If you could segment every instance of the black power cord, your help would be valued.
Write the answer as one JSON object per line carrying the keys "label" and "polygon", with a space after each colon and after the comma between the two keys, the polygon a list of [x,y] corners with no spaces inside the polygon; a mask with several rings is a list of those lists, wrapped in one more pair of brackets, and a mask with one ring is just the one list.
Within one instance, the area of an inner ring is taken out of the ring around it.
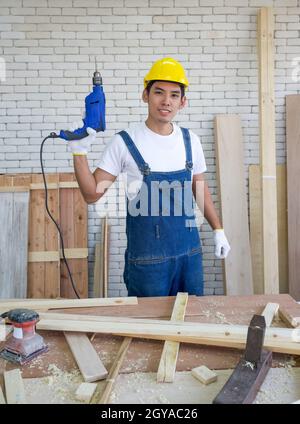
{"label": "black power cord", "polygon": [[48,192],[46,179],[44,170],[43,161],[42,154],[43,156],[43,149],[45,141],[50,138],[59,138],[59,137],[56,133],[52,132],[46,137],[45,137],[41,144],[40,151],[40,161],[42,172],[45,190],[45,204],[46,210],[51,220],[52,220],[56,227],[59,233],[61,245],[62,254],[64,262],[67,268],[70,279],[72,286],[73,289],[78,299],[80,299],[80,297],[75,284],[73,280],[69,265],[65,256],[64,245],[63,239],[60,227],[59,226],[51,214],[49,209],[48,206]]}

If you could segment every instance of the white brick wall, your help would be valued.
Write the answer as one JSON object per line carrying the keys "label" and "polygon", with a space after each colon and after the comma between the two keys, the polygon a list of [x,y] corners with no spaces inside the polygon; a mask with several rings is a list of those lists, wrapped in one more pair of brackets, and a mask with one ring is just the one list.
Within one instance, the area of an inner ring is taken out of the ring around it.
{"label": "white brick wall", "polygon": [[[69,123],[81,116],[85,97],[90,90],[95,54],[103,77],[107,101],[107,132],[99,135],[89,157],[90,165],[94,169],[107,141],[116,132],[145,118],[147,109],[140,99],[143,77],[153,61],[164,56],[172,56],[184,64],[191,84],[188,94],[189,105],[178,117],[178,122],[194,130],[201,138],[208,165],[207,179],[218,208],[215,174],[215,159],[213,133],[213,116],[219,113],[238,113],[242,118],[245,147],[245,165],[259,162],[256,36],[256,17],[260,6],[273,6],[275,11],[275,49],[277,162],[285,162],[285,122],[284,99],[286,94],[299,93],[299,81],[293,81],[292,72],[299,78],[300,59],[293,64],[293,60],[300,57],[300,0],[88,0],[84,2],[77,0],[0,0],[0,58],[6,62],[6,81],[0,80],[1,105],[0,110],[0,173],[40,172],[39,147],[42,140],[50,132],[68,128]],[[111,218],[109,296],[126,295],[126,290],[122,282],[123,256],[126,243],[124,218]],[[213,252],[212,233],[208,225],[204,224],[201,231],[204,249],[205,294],[223,294],[221,262],[215,259]],[[63,141],[58,139],[47,143],[44,155],[47,172],[72,172],[72,160]],[[93,277],[94,243],[100,240],[100,205],[89,207],[89,261],[90,283]],[[110,192],[104,202],[112,207],[114,192]]]}

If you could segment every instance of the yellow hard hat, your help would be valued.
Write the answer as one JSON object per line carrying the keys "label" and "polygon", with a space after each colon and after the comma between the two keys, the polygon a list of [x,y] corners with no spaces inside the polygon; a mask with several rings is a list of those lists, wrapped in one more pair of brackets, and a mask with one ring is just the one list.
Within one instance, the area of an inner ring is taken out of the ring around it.
{"label": "yellow hard hat", "polygon": [[187,88],[189,84],[183,66],[177,61],[172,58],[168,57],[159,60],[154,63],[144,79],[144,87],[146,87],[150,81],[157,80],[176,82],[182,84]]}

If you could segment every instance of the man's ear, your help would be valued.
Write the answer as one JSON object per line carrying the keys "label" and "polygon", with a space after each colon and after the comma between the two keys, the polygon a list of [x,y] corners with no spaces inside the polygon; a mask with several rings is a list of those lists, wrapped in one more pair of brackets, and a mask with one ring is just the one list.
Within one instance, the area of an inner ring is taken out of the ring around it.
{"label": "man's ear", "polygon": [[179,108],[179,109],[183,109],[187,104],[187,100],[186,96],[183,96],[181,100],[181,104]]}
{"label": "man's ear", "polygon": [[146,103],[148,103],[149,97],[148,93],[146,89],[146,87],[143,91],[142,96],[142,100]]}

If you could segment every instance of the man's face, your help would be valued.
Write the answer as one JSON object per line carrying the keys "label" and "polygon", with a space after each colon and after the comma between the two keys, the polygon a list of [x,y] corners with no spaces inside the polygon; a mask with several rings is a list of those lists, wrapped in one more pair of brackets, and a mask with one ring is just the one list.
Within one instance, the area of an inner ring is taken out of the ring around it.
{"label": "man's face", "polygon": [[155,81],[151,87],[149,95],[146,88],[143,93],[143,98],[144,102],[148,103],[148,109],[149,117],[156,122],[167,123],[171,122],[174,117],[180,109],[184,107],[186,103],[186,96],[181,97],[181,90],[179,85],[175,83],[162,81]]}

